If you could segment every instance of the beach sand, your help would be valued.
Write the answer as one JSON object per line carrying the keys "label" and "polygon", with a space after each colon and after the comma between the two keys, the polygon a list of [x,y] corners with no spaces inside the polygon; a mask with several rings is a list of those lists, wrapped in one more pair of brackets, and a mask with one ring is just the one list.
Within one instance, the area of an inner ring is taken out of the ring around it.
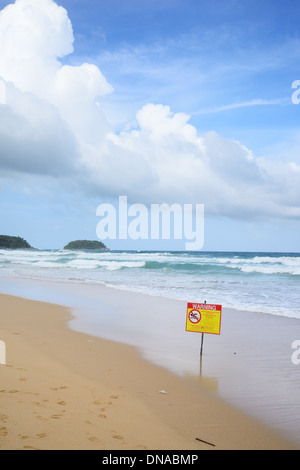
{"label": "beach sand", "polygon": [[[188,378],[180,377],[143,359],[135,348],[72,330],[67,326],[73,315],[67,308],[41,302],[28,300],[8,295],[0,295],[0,339],[6,343],[6,365],[0,365],[0,450],[40,449],[141,450],[167,450],[276,449],[293,449],[293,444],[277,433],[225,403],[206,389]],[[214,446],[199,441],[199,439],[206,441]]]}

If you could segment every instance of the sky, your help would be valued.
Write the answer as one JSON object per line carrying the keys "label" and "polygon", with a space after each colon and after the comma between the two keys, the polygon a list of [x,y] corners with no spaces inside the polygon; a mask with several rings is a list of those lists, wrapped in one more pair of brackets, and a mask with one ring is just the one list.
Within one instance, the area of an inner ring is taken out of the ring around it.
{"label": "sky", "polygon": [[[0,234],[21,236],[37,249],[57,249],[76,239],[97,239],[97,206],[107,203],[117,206],[120,196],[126,196],[129,204],[178,204],[205,205],[205,233],[203,250],[300,252],[300,49],[300,5],[298,0],[125,0],[0,0]],[[152,239],[145,240],[117,239],[103,241],[111,249],[183,249],[182,241]]]}

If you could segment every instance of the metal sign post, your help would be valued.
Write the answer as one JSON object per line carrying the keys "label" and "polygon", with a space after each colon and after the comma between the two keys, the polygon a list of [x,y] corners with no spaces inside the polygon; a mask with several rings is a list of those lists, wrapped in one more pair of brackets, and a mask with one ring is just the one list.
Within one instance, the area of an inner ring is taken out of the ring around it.
{"label": "metal sign post", "polygon": [[[202,365],[203,351],[204,335],[204,334],[203,332],[201,336],[201,340],[200,357],[200,375],[202,378]],[[206,305],[206,301],[204,301],[204,305]]]}
{"label": "metal sign post", "polygon": [[200,362],[200,372],[202,375],[202,360],[203,354],[204,334],[207,333],[207,334],[220,335],[221,329],[221,323],[222,307],[221,305],[209,304],[205,301],[201,304],[197,303],[188,303],[187,306],[186,331],[191,332],[201,333]]}
{"label": "metal sign post", "polygon": [[204,333],[202,333],[201,343],[200,356],[200,375],[202,378],[202,366],[203,350],[203,345],[204,337]]}
{"label": "metal sign post", "polygon": [[204,333],[202,333],[201,344],[200,354],[201,358],[203,355],[203,345],[204,337]]}

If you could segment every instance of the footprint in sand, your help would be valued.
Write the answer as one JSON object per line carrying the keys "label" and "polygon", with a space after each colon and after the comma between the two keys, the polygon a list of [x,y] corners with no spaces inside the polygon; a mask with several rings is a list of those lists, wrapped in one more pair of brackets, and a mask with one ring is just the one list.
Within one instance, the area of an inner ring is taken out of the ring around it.
{"label": "footprint in sand", "polygon": [[99,444],[102,442],[95,436],[90,436],[92,437],[88,437],[88,440],[94,443]]}
{"label": "footprint in sand", "polygon": [[6,437],[8,434],[7,428],[4,426],[5,427],[0,427],[0,437]]}
{"label": "footprint in sand", "polygon": [[5,423],[8,418],[9,417],[3,414],[0,414],[0,422],[4,422]]}
{"label": "footprint in sand", "polygon": [[53,391],[57,391],[69,389],[68,388],[67,386],[61,386],[59,387],[51,387],[50,390]]}
{"label": "footprint in sand", "polygon": [[46,406],[42,403],[37,401],[36,402],[32,402],[33,405],[40,407],[44,407]]}
{"label": "footprint in sand", "polygon": [[56,414],[49,417],[52,419],[56,419],[55,420],[61,419],[63,415]]}
{"label": "footprint in sand", "polygon": [[42,416],[37,414],[37,413],[34,412],[33,414],[34,414],[36,418],[42,421],[48,421],[48,418]]}
{"label": "footprint in sand", "polygon": [[96,405],[101,405],[104,403],[99,400],[96,400],[91,404]]}

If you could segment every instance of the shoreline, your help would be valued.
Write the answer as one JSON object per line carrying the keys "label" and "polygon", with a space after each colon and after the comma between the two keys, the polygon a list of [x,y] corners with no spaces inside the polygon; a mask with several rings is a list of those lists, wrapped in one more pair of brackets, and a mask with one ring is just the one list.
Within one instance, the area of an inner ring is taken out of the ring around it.
{"label": "shoreline", "polygon": [[213,448],[195,438],[214,443],[216,449],[294,449],[295,445],[278,433],[264,426],[258,421],[238,411],[192,380],[180,377],[143,359],[134,347],[72,330],[67,325],[74,316],[64,307],[0,294],[1,312],[0,338],[7,344],[7,366],[0,366],[1,379],[0,426],[0,449],[37,449],[164,450],[208,450]]}
{"label": "shoreline", "polygon": [[1,292],[10,295],[64,306],[74,314],[66,324],[72,330],[134,347],[140,356],[147,361],[179,376],[191,380],[197,388],[200,384],[234,408],[282,434],[300,448],[300,397],[297,392],[300,386],[299,368],[291,363],[291,345],[297,335],[299,320],[273,315],[224,309],[222,317],[222,329],[220,337],[205,334],[203,360],[200,367],[199,355],[200,349],[200,334],[185,333],[186,303],[178,300],[121,290],[112,287],[86,284],[75,282],[64,283],[21,278],[9,279],[2,278]]}

